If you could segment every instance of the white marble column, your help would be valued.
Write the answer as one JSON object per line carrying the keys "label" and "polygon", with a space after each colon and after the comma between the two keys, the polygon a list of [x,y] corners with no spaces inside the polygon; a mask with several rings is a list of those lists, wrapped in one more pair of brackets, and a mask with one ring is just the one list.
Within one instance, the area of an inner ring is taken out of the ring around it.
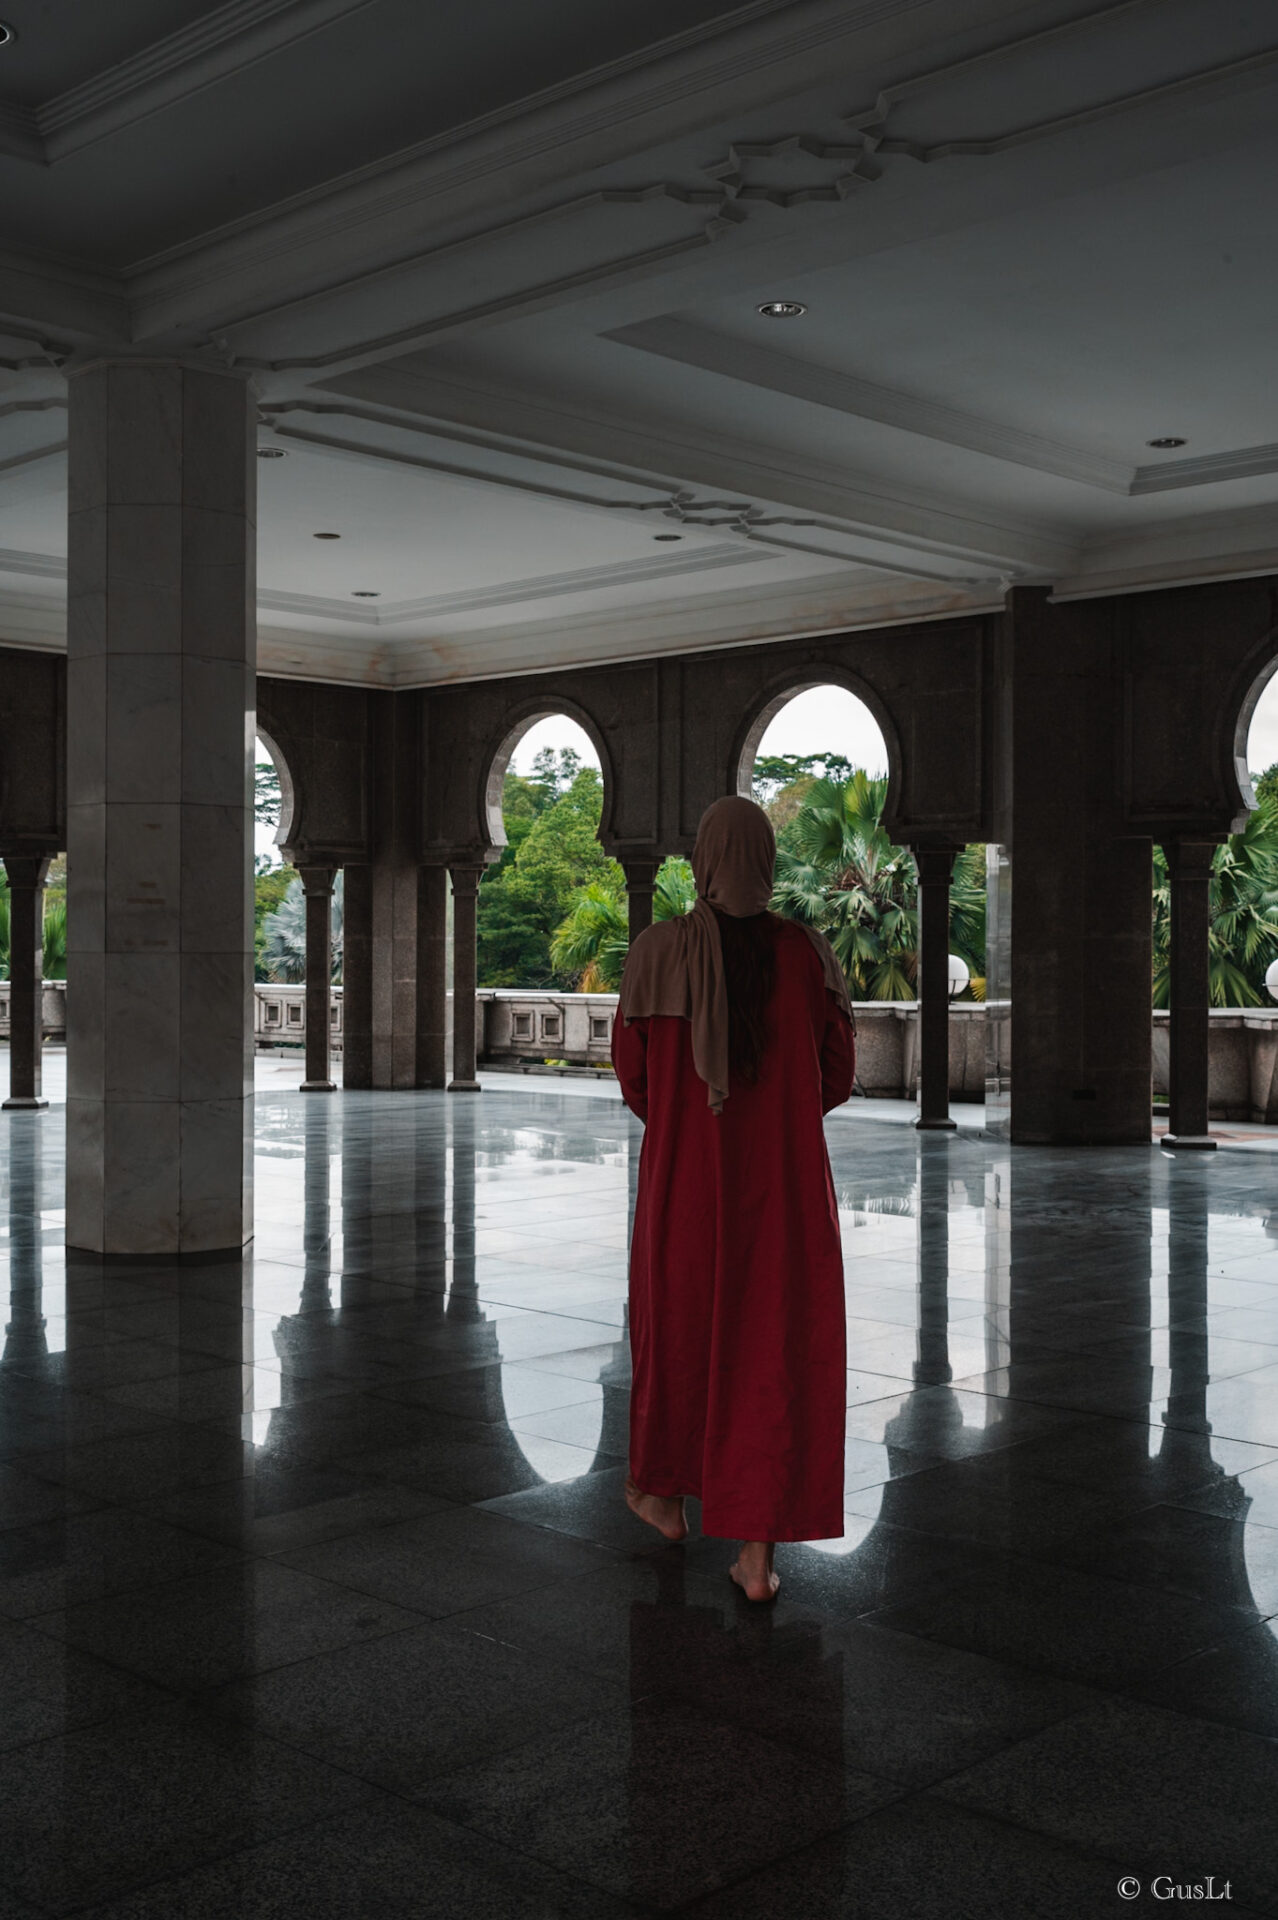
{"label": "white marble column", "polygon": [[197,362],[103,356],[71,368],[67,743],[68,789],[68,995],[67,1242],[74,1247],[116,1257],[236,1254],[251,1234],[252,957],[251,810],[255,691],[255,409],[246,379]]}

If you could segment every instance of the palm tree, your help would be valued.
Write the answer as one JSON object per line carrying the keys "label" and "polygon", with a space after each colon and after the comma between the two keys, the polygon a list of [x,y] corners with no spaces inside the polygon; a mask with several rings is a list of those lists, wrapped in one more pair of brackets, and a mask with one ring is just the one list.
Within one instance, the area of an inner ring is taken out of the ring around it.
{"label": "palm tree", "polygon": [[[617,991],[629,946],[628,907],[623,891],[597,880],[576,891],[570,913],[555,931],[549,953],[555,970],[579,974],[577,990],[584,992]],[[668,857],[659,868],[653,888],[653,919],[659,922],[686,914],[696,900],[695,884],[689,862],[679,857]]]}
{"label": "palm tree", "polygon": [[830,940],[856,999],[914,1000],[917,965],[917,876],[911,854],[891,841],[880,821],[888,782],[857,769],[846,782],[818,779],[810,785],[779,846],[772,909],[784,917],[819,928]]}
{"label": "palm tree", "polygon": [[[1266,795],[1248,818],[1244,831],[1227,839],[1214,854],[1209,891],[1209,993],[1212,1006],[1252,1006],[1265,1004],[1264,975],[1269,963],[1278,956],[1278,801]],[[1163,848],[1154,847],[1153,1004],[1161,1008],[1169,1005],[1170,941],[1170,880]]]}
{"label": "palm tree", "polygon": [[[48,980],[62,980],[66,979],[67,939],[66,907],[64,901],[46,906],[43,925],[43,977]],[[7,883],[0,881],[0,977],[9,977],[10,937],[10,901]]]}
{"label": "palm tree", "polygon": [[[305,899],[300,876],[293,879],[276,910],[262,919],[262,963],[268,979],[284,983],[302,983],[306,975]],[[342,977],[343,923],[343,874],[338,872],[332,902],[332,980],[338,983]]]}

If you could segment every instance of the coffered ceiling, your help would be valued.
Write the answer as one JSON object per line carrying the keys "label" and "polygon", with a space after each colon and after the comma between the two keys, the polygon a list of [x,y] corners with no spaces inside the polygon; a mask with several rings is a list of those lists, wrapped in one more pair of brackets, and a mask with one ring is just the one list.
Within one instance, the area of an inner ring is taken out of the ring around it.
{"label": "coffered ceiling", "polygon": [[[261,461],[259,638],[270,670],[397,686],[990,607],[1017,580],[1076,595],[1278,569],[1278,392],[1271,371],[1278,250],[1278,17],[1247,1],[759,0],[750,6],[575,0],[231,0],[229,5],[0,1],[15,39],[0,51],[0,641],[62,645],[67,355],[110,340],[210,353],[254,368],[261,406]],[[779,299],[807,308],[789,319],[758,312]]]}

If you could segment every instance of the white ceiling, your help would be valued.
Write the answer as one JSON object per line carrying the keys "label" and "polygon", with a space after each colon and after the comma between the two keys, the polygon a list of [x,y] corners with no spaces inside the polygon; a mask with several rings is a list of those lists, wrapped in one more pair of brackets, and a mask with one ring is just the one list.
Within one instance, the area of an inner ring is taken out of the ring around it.
{"label": "white ceiling", "polygon": [[[1013,580],[1084,594],[1278,569],[1278,400],[1270,344],[1278,276],[1278,15],[1248,0],[1036,0],[757,0],[754,5],[509,0],[233,0],[222,6],[0,3],[18,38],[0,53],[0,641],[63,645],[66,353],[112,339],[213,353],[255,366],[263,440],[289,457],[260,463],[259,633],[264,667],[391,686],[614,658],[994,606]],[[778,296],[806,303],[802,319],[766,320],[755,308]]]}

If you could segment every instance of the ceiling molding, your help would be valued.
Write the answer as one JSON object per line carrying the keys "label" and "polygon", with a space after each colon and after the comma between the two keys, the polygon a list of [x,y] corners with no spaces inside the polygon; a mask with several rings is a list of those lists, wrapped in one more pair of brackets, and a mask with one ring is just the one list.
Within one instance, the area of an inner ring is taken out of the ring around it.
{"label": "ceiling molding", "polygon": [[860,419],[869,420],[932,440],[1124,495],[1132,490],[1133,469],[1110,459],[829,368],[703,328],[669,315],[603,333],[603,338],[677,363],[789,396]]}
{"label": "ceiling molding", "polygon": [[1144,466],[1137,469],[1129,491],[1134,495],[1142,495],[1233,480],[1267,475],[1278,471],[1278,444],[1272,443]]}
{"label": "ceiling molding", "polygon": [[1063,577],[1053,584],[1051,598],[1057,600],[1081,599],[1148,591],[1171,587],[1180,588],[1232,579],[1278,574],[1278,546],[1266,549],[1213,556],[1193,556],[1183,560]]}
{"label": "ceiling molding", "polygon": [[1069,563],[1075,543],[1044,524],[1005,517],[997,523],[968,512],[952,500],[883,484],[872,475],[809,459],[800,470],[785,464],[774,447],[689,431],[687,423],[653,419],[645,424],[595,408],[588,414],[574,411],[556,397],[448,375],[447,379],[402,363],[361,369],[318,390],[345,394],[409,416],[415,430],[429,436],[436,420],[465,441],[468,429],[486,435],[485,451],[498,439],[512,455],[526,457],[513,439],[531,443],[541,459],[595,474],[611,469],[612,478],[655,489],[685,486],[728,491],[831,519],[859,537],[956,563],[1049,574]]}
{"label": "ceiling molding", "polygon": [[67,570],[66,560],[59,556],[5,549],[0,549],[0,574],[5,574],[55,579],[65,581]]}
{"label": "ceiling molding", "polygon": [[[0,123],[0,150],[46,166],[170,107],[372,4],[374,0],[227,0],[223,5],[103,72],[98,73],[31,110],[5,108]],[[20,122],[10,133],[6,125],[16,113]],[[21,150],[24,124],[26,133],[25,150]]]}
{"label": "ceiling molding", "polygon": [[42,447],[28,450],[5,459],[0,459],[0,475],[10,472],[16,469],[35,464],[66,453],[68,448],[68,442],[64,440]]}

